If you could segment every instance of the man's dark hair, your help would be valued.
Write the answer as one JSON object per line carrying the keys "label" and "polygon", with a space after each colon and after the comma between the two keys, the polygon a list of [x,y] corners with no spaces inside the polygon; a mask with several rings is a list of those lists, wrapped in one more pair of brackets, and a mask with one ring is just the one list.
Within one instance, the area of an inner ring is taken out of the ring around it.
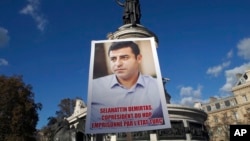
{"label": "man's dark hair", "polygon": [[128,47],[131,48],[132,51],[135,55],[135,57],[140,54],[140,50],[137,44],[132,41],[122,41],[120,42],[114,42],[110,47],[108,51],[108,56],[110,53],[110,51],[119,49]]}

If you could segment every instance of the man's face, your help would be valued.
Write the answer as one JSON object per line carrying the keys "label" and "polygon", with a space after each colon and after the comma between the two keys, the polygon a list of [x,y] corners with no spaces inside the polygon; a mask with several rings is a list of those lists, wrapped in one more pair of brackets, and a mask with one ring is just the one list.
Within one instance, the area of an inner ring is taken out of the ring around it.
{"label": "man's face", "polygon": [[111,62],[111,69],[114,74],[118,77],[118,79],[128,80],[134,78],[138,76],[139,69],[139,65],[141,61],[141,55],[139,55],[135,56],[135,55],[130,47],[126,47],[124,48],[123,48],[115,50],[111,50],[109,55]]}

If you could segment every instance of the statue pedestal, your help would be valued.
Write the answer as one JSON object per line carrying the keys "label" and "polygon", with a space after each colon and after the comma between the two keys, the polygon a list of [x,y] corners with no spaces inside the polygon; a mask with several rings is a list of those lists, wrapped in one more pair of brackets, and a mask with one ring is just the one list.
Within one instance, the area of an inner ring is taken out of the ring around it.
{"label": "statue pedestal", "polygon": [[118,30],[112,33],[109,33],[107,36],[107,37],[109,40],[116,39],[120,39],[137,38],[141,38],[154,37],[157,45],[158,43],[158,37],[152,32],[143,26],[139,24],[136,24],[136,26],[134,26],[131,24],[126,24],[118,28]]}

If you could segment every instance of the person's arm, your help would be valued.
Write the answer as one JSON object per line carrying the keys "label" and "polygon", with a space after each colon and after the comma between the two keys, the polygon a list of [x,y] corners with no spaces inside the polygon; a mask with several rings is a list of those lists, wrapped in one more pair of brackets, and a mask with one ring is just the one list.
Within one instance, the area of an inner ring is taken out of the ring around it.
{"label": "person's arm", "polygon": [[124,3],[122,3],[118,0],[115,1],[121,6],[124,7]]}

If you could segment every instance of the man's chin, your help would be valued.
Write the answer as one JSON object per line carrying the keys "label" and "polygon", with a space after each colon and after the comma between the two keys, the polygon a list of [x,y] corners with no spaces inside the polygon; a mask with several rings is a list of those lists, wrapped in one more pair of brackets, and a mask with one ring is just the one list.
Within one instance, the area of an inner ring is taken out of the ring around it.
{"label": "man's chin", "polygon": [[116,77],[120,79],[125,79],[126,78],[125,74],[118,73],[117,75],[116,73]]}

